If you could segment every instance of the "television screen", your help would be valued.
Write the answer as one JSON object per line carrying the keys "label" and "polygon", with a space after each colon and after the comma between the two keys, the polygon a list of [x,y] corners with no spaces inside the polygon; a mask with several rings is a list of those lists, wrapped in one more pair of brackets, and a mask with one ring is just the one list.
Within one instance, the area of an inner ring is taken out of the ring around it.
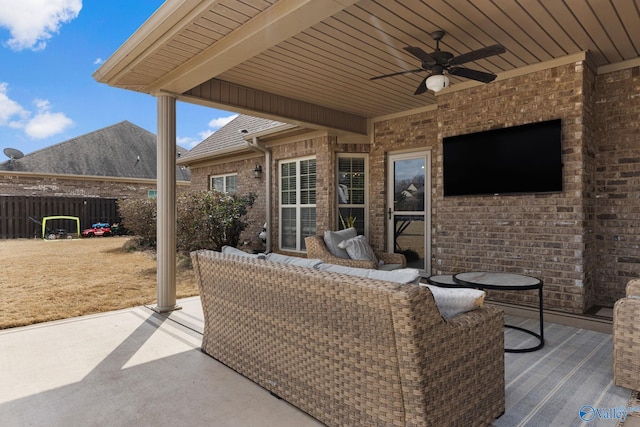
{"label": "television screen", "polygon": [[444,196],[476,195],[520,193],[562,192],[562,184],[561,119],[547,121],[463,135],[447,137],[443,138],[443,172]]}

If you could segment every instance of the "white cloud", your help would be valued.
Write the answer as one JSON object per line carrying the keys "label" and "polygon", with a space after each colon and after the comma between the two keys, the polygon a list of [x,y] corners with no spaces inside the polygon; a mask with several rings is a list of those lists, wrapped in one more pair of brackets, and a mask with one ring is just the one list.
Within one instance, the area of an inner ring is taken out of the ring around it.
{"label": "white cloud", "polygon": [[200,141],[203,141],[213,134],[216,131],[209,129],[198,133],[198,135],[200,139]]}
{"label": "white cloud", "polygon": [[30,137],[34,139],[43,139],[57,134],[62,132],[74,123],[64,113],[56,112],[51,112],[51,105],[49,101],[42,99],[33,100],[38,112],[34,116],[17,102],[9,98],[7,94],[8,84],[0,81],[0,126],[8,126],[14,129],[21,129]]}
{"label": "white cloud", "polygon": [[212,119],[208,124],[209,128],[210,128],[214,131],[224,126],[230,122],[238,116],[239,115],[235,114],[230,116],[225,117],[221,117]]}
{"label": "white cloud", "polygon": [[180,146],[190,150],[201,142],[201,140],[196,139],[189,137],[178,137],[176,143]]}
{"label": "white cloud", "polygon": [[95,65],[100,65],[104,63],[105,62],[103,58],[99,57],[95,59],[93,63]]}
{"label": "white cloud", "polygon": [[36,139],[43,139],[60,133],[73,124],[73,121],[67,117],[64,113],[53,113],[49,111],[51,107],[49,101],[40,99],[34,100],[34,102],[38,110],[37,114],[32,118],[27,121],[24,127],[25,133],[30,137]]}
{"label": "white cloud", "polygon": [[16,116],[25,117],[29,114],[20,104],[13,100],[9,98],[7,94],[8,90],[8,84],[5,82],[0,82],[0,126],[3,126],[9,124],[11,125],[11,119]]}
{"label": "white cloud", "polygon": [[9,30],[11,37],[6,44],[12,49],[18,51],[25,49],[40,50],[44,49],[48,40],[55,34],[59,32],[61,25],[69,22],[76,18],[82,8],[82,0],[0,0],[0,27],[4,27]]}

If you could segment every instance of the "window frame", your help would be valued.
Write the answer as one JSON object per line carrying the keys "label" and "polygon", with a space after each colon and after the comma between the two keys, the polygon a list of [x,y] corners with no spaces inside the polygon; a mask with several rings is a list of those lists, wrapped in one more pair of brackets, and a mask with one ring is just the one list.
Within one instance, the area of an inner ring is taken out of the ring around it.
{"label": "window frame", "polygon": [[[302,217],[301,213],[303,209],[313,209],[316,216],[316,226],[313,234],[315,234],[317,228],[317,160],[316,156],[306,156],[297,158],[278,160],[278,212],[279,216],[278,247],[280,251],[306,253],[306,248],[303,247],[302,230]],[[301,203],[302,181],[300,178],[301,174],[301,163],[313,159],[316,163],[316,185],[314,188],[314,199],[316,203],[310,204],[305,204]],[[295,204],[283,204],[282,168],[283,164],[289,164],[295,162],[295,175],[296,179],[295,200]],[[283,209],[290,209],[294,207],[296,216],[295,237],[295,248],[284,247],[283,242]]]}
{"label": "window frame", "polygon": [[[224,188],[222,192],[224,193],[231,194],[237,194],[238,190],[238,173],[229,173],[225,174],[211,175],[209,177],[209,190],[215,190],[213,181],[217,178],[224,178],[223,185]],[[235,177],[236,179],[236,187],[235,192],[228,192],[227,189],[227,179],[230,177]]]}
{"label": "window frame", "polygon": [[[337,153],[335,171],[335,190],[335,198],[336,208],[334,213],[336,220],[336,229],[341,229],[342,225],[340,219],[340,208],[352,208],[363,209],[364,213],[363,219],[364,223],[364,233],[363,234],[368,236],[369,228],[369,197],[369,182],[370,178],[369,173],[369,155],[366,153]],[[340,179],[340,170],[339,165],[340,159],[344,159],[346,158],[361,158],[364,162],[364,203],[360,204],[346,203],[340,203],[339,192],[338,188]]]}

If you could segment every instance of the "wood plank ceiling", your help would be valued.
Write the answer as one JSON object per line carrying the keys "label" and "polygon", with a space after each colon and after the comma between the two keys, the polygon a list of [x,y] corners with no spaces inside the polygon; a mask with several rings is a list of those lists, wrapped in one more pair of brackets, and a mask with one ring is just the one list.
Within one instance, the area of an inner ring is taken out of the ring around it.
{"label": "wood plank ceiling", "polygon": [[[436,97],[430,92],[415,97],[413,93],[427,72],[411,74],[370,81],[371,77],[420,67],[417,59],[403,50],[404,46],[419,46],[429,53],[435,49],[435,42],[429,34],[441,28],[446,34],[440,45],[441,49],[457,55],[497,43],[506,46],[507,53],[466,64],[470,68],[500,75],[505,72],[589,50],[596,67],[637,60],[640,55],[640,0],[362,0],[257,54],[209,77],[245,87],[368,118],[384,116],[436,103]],[[147,92],[163,88],[157,84],[166,76],[206,55],[212,55],[225,39],[241,29],[250,28],[257,19],[268,15],[279,1],[275,0],[191,2],[207,7],[194,8],[146,49],[118,72],[97,79],[112,85]],[[450,76],[452,88],[469,83],[466,79]],[[230,58],[238,54],[231,49],[226,55]]]}

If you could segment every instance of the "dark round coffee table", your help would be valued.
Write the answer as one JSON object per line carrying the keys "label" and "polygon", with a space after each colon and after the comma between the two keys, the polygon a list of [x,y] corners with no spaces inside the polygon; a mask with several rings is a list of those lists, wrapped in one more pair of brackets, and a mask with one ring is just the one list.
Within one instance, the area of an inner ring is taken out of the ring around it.
{"label": "dark round coffee table", "polygon": [[485,290],[518,291],[533,290],[538,289],[539,309],[539,334],[521,327],[504,324],[505,327],[518,330],[526,333],[538,338],[539,344],[528,348],[510,349],[505,349],[505,352],[516,353],[532,352],[544,348],[543,305],[542,280],[532,277],[518,274],[495,272],[467,272],[454,275],[441,275],[431,276],[427,278],[427,282],[435,286],[455,288],[465,287]]}

